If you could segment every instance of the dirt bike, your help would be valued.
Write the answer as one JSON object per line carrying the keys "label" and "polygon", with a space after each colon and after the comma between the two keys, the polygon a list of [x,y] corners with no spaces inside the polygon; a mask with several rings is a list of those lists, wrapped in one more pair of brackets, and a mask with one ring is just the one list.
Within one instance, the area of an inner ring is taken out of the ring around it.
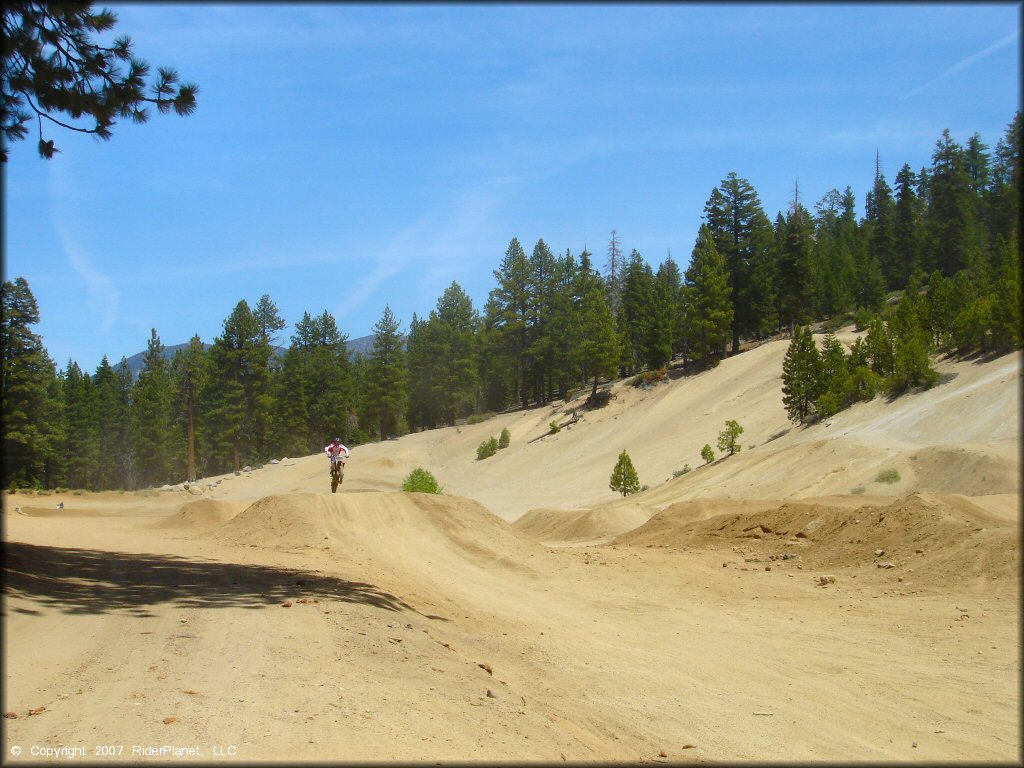
{"label": "dirt bike", "polygon": [[332,461],[330,470],[331,478],[331,489],[332,493],[336,493],[338,486],[342,483],[345,463],[344,459],[339,459],[335,461]]}

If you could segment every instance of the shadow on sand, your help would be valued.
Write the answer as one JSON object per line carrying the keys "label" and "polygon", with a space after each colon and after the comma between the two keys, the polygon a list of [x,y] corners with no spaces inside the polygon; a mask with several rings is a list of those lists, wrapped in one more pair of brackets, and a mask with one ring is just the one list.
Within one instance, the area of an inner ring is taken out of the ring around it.
{"label": "shadow on sand", "polygon": [[254,609],[280,604],[286,600],[304,597],[363,604],[392,611],[415,610],[395,596],[366,583],[355,582],[315,572],[261,565],[228,563],[154,554],[137,554],[3,542],[3,588],[6,597],[23,597],[71,614],[100,614],[122,610],[139,617],[153,616],[149,609],[162,603],[181,608],[211,608],[238,607]]}

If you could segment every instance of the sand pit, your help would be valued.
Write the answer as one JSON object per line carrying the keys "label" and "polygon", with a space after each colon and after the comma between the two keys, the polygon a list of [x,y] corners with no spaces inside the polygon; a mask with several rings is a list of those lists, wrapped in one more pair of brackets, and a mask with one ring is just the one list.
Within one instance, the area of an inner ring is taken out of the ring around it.
{"label": "sand pit", "polygon": [[[153,759],[132,751],[147,745],[195,747],[200,753],[164,755],[179,762],[353,761],[908,762],[1019,762],[1019,353],[983,363],[942,361],[943,384],[887,403],[879,398],[804,429],[786,422],[779,388],[784,342],[769,342],[705,372],[643,390],[618,383],[609,407],[586,413],[556,435],[543,436],[551,419],[568,419],[578,403],[562,403],[353,449],[341,492],[331,495],[323,456],[300,457],[204,482],[201,497],[169,492],[5,496],[5,712],[5,743],[25,749],[9,763],[32,761],[32,746],[81,746],[90,761],[97,745],[123,746],[114,763]],[[743,451],[705,466],[698,455],[730,417],[744,425]],[[611,467],[625,447],[649,490],[623,499],[607,488]],[[416,465],[432,470],[446,491],[439,497],[398,492],[403,477]],[[512,445],[479,462],[475,446],[506,428]],[[894,483],[877,479],[885,469],[899,472]]]}

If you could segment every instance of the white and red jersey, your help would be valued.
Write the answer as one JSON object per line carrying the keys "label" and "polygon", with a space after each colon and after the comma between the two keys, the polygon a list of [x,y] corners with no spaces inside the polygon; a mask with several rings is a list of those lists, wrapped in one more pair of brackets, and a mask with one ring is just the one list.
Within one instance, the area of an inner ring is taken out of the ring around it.
{"label": "white and red jersey", "polygon": [[324,450],[329,456],[332,462],[334,462],[341,458],[347,459],[349,456],[349,449],[339,442],[332,442],[325,447]]}

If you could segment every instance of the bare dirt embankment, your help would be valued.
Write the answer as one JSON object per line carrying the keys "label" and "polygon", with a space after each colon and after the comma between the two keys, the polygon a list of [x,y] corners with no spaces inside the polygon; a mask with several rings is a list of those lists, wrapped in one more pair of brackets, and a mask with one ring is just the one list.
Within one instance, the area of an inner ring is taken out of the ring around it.
{"label": "bare dirt embankment", "polygon": [[[357,760],[944,761],[1019,760],[1019,353],[987,362],[941,362],[943,382],[929,391],[858,405],[810,428],[793,427],[782,410],[780,372],[785,343],[774,342],[725,361],[716,369],[642,390],[616,384],[611,404],[544,438],[551,420],[568,420],[579,401],[501,415],[488,421],[354,448],[340,494],[331,495],[324,456],[294,457],[185,491],[7,496],[4,508],[5,743],[24,749],[9,762],[32,760],[31,747],[123,748],[114,760]],[[648,491],[621,499],[606,486],[617,454],[628,450]],[[727,418],[744,425],[741,453],[703,466],[699,448],[714,443]],[[416,465],[432,470],[446,490],[441,497],[399,493],[400,480]],[[477,462],[476,446],[508,427],[511,446]],[[133,751],[154,745],[199,750],[153,756]]]}

